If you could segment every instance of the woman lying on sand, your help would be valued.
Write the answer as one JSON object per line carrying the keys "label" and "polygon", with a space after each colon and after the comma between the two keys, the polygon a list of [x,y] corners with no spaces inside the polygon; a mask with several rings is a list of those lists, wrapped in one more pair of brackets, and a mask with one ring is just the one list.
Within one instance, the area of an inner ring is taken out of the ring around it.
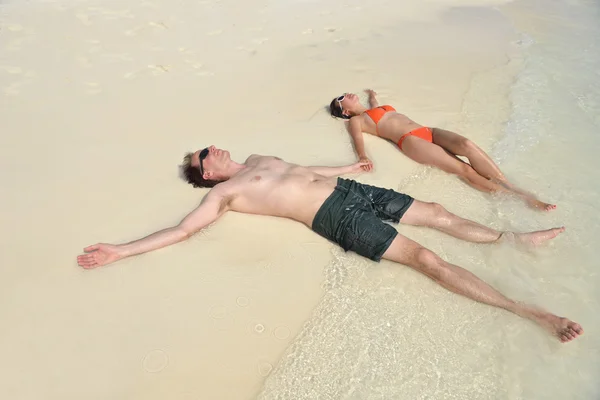
{"label": "woman lying on sand", "polygon": [[[352,137],[356,151],[360,159],[369,162],[365,169],[370,170],[372,165],[365,152],[362,132],[366,132],[396,143],[402,152],[416,162],[437,167],[444,171],[458,176],[474,188],[486,192],[505,192],[515,194],[524,199],[530,206],[544,210],[555,209],[555,205],[544,203],[531,194],[516,188],[508,181],[498,167],[485,152],[474,143],[466,138],[448,130],[425,127],[418,124],[388,105],[379,106],[374,90],[365,90],[369,97],[370,110],[364,107],[356,94],[347,93],[332,100],[330,107],[331,116],[349,120],[349,131]],[[469,163],[464,162],[456,156],[468,157]]]}

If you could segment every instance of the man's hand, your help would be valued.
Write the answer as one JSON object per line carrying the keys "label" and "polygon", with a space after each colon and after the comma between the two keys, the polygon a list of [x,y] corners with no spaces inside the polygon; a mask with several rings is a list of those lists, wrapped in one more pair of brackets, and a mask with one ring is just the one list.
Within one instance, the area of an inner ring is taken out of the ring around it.
{"label": "man's hand", "polygon": [[101,243],[86,247],[83,254],[79,255],[77,259],[78,264],[86,269],[91,269],[109,264],[124,258],[163,248],[185,240],[215,221],[229,209],[229,197],[224,197],[217,189],[212,189],[203,199],[200,205],[186,216],[179,224],[153,233],[143,238],[127,243],[116,245]]}
{"label": "man's hand", "polygon": [[372,171],[373,167],[373,164],[371,160],[366,157],[361,157],[359,161],[351,166],[354,174],[355,173],[364,171],[368,172]]}
{"label": "man's hand", "polygon": [[86,269],[91,269],[109,264],[119,260],[124,257],[119,247],[114,245],[100,243],[83,248],[86,254],[79,255],[77,258],[78,265]]}

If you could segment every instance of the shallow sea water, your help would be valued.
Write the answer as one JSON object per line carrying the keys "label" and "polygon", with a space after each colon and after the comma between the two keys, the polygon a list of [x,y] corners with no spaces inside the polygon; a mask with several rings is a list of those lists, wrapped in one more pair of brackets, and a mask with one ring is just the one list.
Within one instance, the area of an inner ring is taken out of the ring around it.
{"label": "shallow sea water", "polygon": [[546,214],[528,210],[514,200],[497,197],[484,199],[451,181],[441,173],[422,167],[397,187],[417,197],[437,201],[458,214],[498,228],[522,231],[566,225],[567,233],[539,249],[522,248],[507,243],[494,247],[470,245],[422,229],[399,227],[400,232],[420,242],[453,263],[466,267],[512,298],[537,305],[580,322],[587,333],[574,342],[563,345],[532,324],[506,312],[479,305],[447,292],[410,270],[384,262],[378,266],[334,249],[335,260],[326,268],[326,292],[320,305],[266,382],[259,399],[590,399],[600,396],[596,379],[599,374],[597,329],[600,325],[595,313],[599,306],[596,239],[600,233],[600,220],[596,208],[600,200],[600,135],[600,4],[589,1],[557,2],[525,1],[500,8],[512,22],[519,35],[509,62],[504,67],[475,76],[465,99],[461,126],[469,137],[482,145],[514,183],[559,206],[556,211]]}

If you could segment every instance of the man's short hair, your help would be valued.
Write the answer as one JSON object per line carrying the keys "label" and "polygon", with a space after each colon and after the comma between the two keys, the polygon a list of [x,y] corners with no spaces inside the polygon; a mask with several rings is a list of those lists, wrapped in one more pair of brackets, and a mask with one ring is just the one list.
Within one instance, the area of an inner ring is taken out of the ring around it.
{"label": "man's short hair", "polygon": [[196,188],[200,187],[203,188],[211,188],[218,184],[222,182],[221,180],[208,180],[204,179],[200,170],[198,166],[194,167],[191,164],[193,153],[186,153],[183,160],[181,167],[183,174],[187,182],[192,185]]}

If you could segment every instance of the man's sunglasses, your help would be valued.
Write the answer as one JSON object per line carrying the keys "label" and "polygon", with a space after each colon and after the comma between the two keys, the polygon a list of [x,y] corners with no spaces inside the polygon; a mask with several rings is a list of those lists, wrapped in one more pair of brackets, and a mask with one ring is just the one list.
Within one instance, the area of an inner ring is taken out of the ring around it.
{"label": "man's sunglasses", "polygon": [[204,174],[203,165],[203,160],[207,157],[209,153],[209,149],[208,148],[204,148],[199,154],[199,163],[200,171],[202,175]]}

